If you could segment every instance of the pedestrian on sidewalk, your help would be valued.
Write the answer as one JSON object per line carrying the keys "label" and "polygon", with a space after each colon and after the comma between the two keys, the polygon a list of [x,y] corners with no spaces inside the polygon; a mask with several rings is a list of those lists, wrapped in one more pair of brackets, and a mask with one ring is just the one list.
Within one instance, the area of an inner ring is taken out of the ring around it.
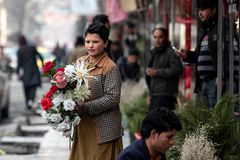
{"label": "pedestrian on sidewalk", "polygon": [[17,73],[19,77],[20,80],[22,80],[24,89],[26,107],[29,111],[31,109],[33,104],[34,104],[36,92],[37,87],[41,87],[41,77],[39,69],[37,65],[37,59],[38,57],[41,61],[42,62],[42,66],[44,65],[43,58],[37,50],[35,45],[29,44],[26,39],[24,35],[21,35],[18,40],[19,48],[17,52],[17,59],[18,63],[17,68]]}
{"label": "pedestrian on sidewalk", "polygon": [[134,82],[139,82],[140,78],[141,78],[141,74],[140,65],[138,61],[138,56],[139,58],[140,52],[136,49],[131,49],[129,53],[127,58],[126,58],[122,56],[118,62],[118,64],[117,62],[121,75],[122,81],[129,81],[127,80]]}
{"label": "pedestrian on sidewalk", "polygon": [[142,123],[141,134],[142,138],[139,140],[137,140],[124,149],[120,154],[118,158],[118,160],[166,160],[165,155],[165,154],[174,143],[174,137],[176,134],[176,132],[182,129],[182,127],[179,119],[174,112],[166,108],[158,107],[159,108],[155,108],[148,113],[145,117]]}
{"label": "pedestrian on sidewalk", "polygon": [[87,55],[87,53],[86,49],[84,45],[85,41],[83,37],[82,36],[78,36],[75,41],[75,45],[73,50],[71,54],[69,56],[68,60],[68,64],[70,64],[74,62],[76,62],[77,59],[83,56]]}
{"label": "pedestrian on sidewalk", "polygon": [[179,79],[181,75],[183,70],[183,66],[181,61],[179,57],[177,57],[175,52],[172,48],[168,36],[168,30],[164,28],[158,26],[154,28],[152,33],[153,35],[154,48],[150,50],[150,59],[146,71],[145,70],[146,76],[146,82],[149,89],[150,97],[150,110],[156,107],[168,107],[168,109],[174,110],[177,102],[176,98],[178,91]]}
{"label": "pedestrian on sidewalk", "polygon": [[120,103],[121,81],[120,73],[116,65],[108,56],[104,50],[107,45],[109,30],[103,23],[95,23],[90,25],[85,32],[85,46],[89,54],[78,59],[79,61],[83,60],[91,65],[94,69],[90,71],[90,76],[94,76],[96,78],[90,79],[89,86],[91,93],[89,100],[84,102],[77,102],[76,110],[81,117],[81,121],[75,130],[72,148],[69,160],[115,160],[122,149],[122,140],[123,130],[121,124],[121,117],[119,103]]}

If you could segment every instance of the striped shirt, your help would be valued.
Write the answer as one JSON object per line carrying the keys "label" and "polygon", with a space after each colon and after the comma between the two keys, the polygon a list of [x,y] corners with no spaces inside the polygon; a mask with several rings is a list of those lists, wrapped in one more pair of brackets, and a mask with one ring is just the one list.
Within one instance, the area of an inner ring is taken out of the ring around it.
{"label": "striped shirt", "polygon": [[234,51],[233,49],[234,55],[234,79],[237,80],[238,80],[239,74],[239,55],[238,44],[236,38],[234,38],[234,44],[233,42]]}
{"label": "striped shirt", "polygon": [[201,43],[199,56],[198,57],[198,64],[197,68],[200,78],[201,79],[203,80],[207,78],[212,78],[216,77],[216,69],[213,62],[212,58],[209,51],[208,42],[208,35],[205,35]]}

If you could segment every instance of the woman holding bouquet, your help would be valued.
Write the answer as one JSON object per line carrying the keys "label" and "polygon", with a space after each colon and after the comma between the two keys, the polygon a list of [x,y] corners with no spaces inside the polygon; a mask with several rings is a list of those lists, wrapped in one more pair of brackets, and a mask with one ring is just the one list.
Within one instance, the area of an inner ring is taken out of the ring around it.
{"label": "woman holding bouquet", "polygon": [[104,48],[107,46],[109,30],[101,23],[90,24],[85,33],[85,46],[89,55],[80,58],[79,61],[83,60],[88,63],[90,66],[95,68],[90,71],[90,75],[95,77],[89,80],[89,88],[91,91],[91,95],[88,101],[82,102],[77,102],[76,110],[79,114],[81,118],[81,121],[75,129],[74,138],[69,160],[115,160],[122,149],[122,138],[123,132],[121,124],[121,120],[119,104],[120,100],[121,80],[118,68],[112,60],[108,57],[106,52],[104,52]]}

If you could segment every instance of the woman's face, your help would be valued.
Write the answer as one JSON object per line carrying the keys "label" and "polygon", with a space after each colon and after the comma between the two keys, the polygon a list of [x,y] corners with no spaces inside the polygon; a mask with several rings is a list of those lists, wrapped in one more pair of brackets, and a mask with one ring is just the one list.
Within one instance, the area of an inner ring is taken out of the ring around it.
{"label": "woman's face", "polygon": [[85,37],[85,48],[87,49],[88,55],[89,55],[94,58],[96,58],[103,54],[104,53],[104,49],[107,45],[107,41],[106,43],[102,40],[98,34],[93,34],[87,33]]}
{"label": "woman's face", "polygon": [[155,48],[156,47],[161,47],[164,43],[166,40],[166,38],[163,32],[161,31],[163,30],[157,29],[153,32],[153,36],[154,40],[153,40]]}

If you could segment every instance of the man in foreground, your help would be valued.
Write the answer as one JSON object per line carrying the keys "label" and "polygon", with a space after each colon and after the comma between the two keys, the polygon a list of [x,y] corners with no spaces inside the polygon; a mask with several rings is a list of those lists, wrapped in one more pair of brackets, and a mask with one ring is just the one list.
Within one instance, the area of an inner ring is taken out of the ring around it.
{"label": "man in foreground", "polygon": [[181,130],[182,127],[179,119],[174,112],[165,108],[155,108],[149,112],[144,119],[142,124],[141,133],[142,137],[141,139],[134,142],[122,151],[118,157],[118,160],[165,160],[165,154],[168,149],[174,144],[174,139],[173,139],[177,131]]}

